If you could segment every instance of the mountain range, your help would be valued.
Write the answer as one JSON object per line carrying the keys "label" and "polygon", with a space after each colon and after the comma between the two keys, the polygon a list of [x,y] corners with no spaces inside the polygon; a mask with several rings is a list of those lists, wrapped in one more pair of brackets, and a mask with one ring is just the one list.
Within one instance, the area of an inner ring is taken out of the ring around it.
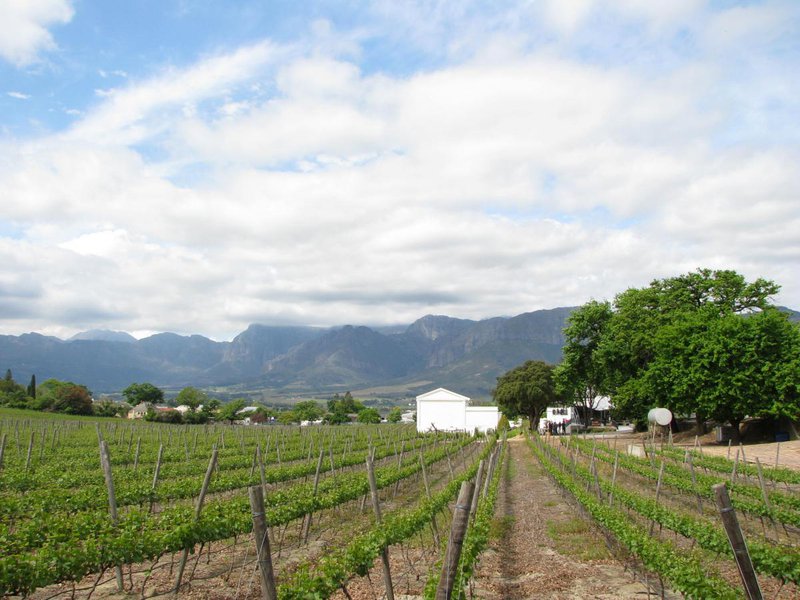
{"label": "mountain range", "polygon": [[558,363],[564,341],[562,330],[573,307],[563,307],[477,321],[434,315],[425,316],[406,327],[381,329],[359,326],[320,328],[297,326],[272,326],[253,324],[229,342],[217,342],[199,335],[182,336],[172,333],[162,333],[138,340],[124,332],[97,330],[83,332],[67,340],[31,333],[16,336],[0,335],[0,367],[11,370],[16,380],[25,384],[33,373],[40,382],[50,377],[85,384],[96,394],[118,392],[133,382],[150,382],[166,389],[177,389],[189,385],[208,388],[230,388],[239,391],[269,390],[278,397],[351,390],[386,396],[412,395],[433,386],[447,386],[479,399],[488,397],[499,375],[530,358]]}
{"label": "mountain range", "polygon": [[[171,391],[190,385],[232,394],[261,392],[264,396],[277,398],[351,391],[374,397],[408,397],[441,385],[477,399],[488,399],[499,375],[531,358],[558,363],[564,342],[563,329],[574,307],[563,307],[477,321],[428,314],[408,326],[381,328],[350,326],[328,328],[252,325],[229,342],[217,342],[200,335],[183,336],[172,333],[161,333],[139,340],[124,332],[97,330],[80,333],[67,340],[31,333],[18,336],[0,335],[0,369],[11,369],[16,381],[26,384],[34,373],[39,383],[51,377],[87,385],[95,394],[118,392],[134,382],[149,382]],[[780,307],[794,321],[800,321],[799,312]]]}

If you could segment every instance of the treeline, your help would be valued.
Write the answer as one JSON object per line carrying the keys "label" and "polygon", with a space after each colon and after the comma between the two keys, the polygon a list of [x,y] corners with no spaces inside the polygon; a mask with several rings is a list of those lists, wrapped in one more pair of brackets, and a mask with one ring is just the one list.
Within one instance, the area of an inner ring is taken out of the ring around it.
{"label": "treeline", "polygon": [[[147,408],[141,418],[147,421],[170,423],[200,424],[212,421],[234,423],[248,418],[252,423],[276,422],[285,425],[319,421],[329,424],[339,424],[352,422],[367,423],[381,423],[382,417],[377,409],[365,405],[348,391],[342,397],[337,393],[323,405],[314,400],[300,401],[290,408],[275,409],[258,403],[251,404],[241,398],[223,403],[202,390],[192,386],[183,388],[176,396],[167,399],[163,390],[148,382],[131,384],[122,391],[124,402],[116,402],[108,398],[93,400],[92,393],[86,386],[67,381],[49,379],[37,386],[35,374],[27,387],[17,383],[9,369],[0,384],[0,406],[77,415],[90,415],[106,417],[127,417],[132,408],[143,405]],[[399,407],[393,407],[385,418],[390,422],[401,422],[402,412]]]}
{"label": "treeline", "polygon": [[701,269],[683,275],[653,281],[648,287],[627,289],[610,301],[589,301],[571,314],[566,328],[562,362],[556,366],[529,362],[499,378],[494,398],[513,413],[529,416],[534,423],[548,404],[572,404],[591,409],[599,396],[610,396],[615,418],[644,422],[650,408],[665,407],[677,415],[694,416],[699,429],[704,433],[706,420],[730,424],[736,437],[744,417],[793,418],[800,417],[800,327],[772,303],[781,286],[762,277],[750,282],[734,271]]}
{"label": "treeline", "polygon": [[90,390],[86,386],[68,381],[49,379],[37,386],[35,375],[32,375],[30,382],[27,387],[15,382],[12,372],[9,368],[0,384],[0,406],[57,412],[76,415],[91,415],[111,411],[111,414],[103,414],[99,416],[114,416],[118,413],[114,402],[110,402],[94,407]]}

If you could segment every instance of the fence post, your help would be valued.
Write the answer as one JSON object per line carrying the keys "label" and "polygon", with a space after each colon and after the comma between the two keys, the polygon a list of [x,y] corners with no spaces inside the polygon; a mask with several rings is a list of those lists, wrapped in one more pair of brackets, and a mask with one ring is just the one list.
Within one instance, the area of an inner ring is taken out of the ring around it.
{"label": "fence post", "polygon": [[474,491],[474,483],[465,480],[461,486],[453,515],[449,540],[435,597],[436,600],[450,600],[462,548],[469,520],[470,499]]}
{"label": "fence post", "polygon": [[275,585],[270,546],[267,531],[264,504],[263,489],[259,486],[250,486],[249,491],[249,498],[252,514],[253,526],[259,570],[261,574],[262,587],[262,596],[264,600],[277,600],[277,594]]}
{"label": "fence post", "polygon": [[762,595],[756,575],[743,534],[739,525],[737,517],[732,505],[725,482],[712,486],[717,506],[731,547],[748,600],[762,600]]}

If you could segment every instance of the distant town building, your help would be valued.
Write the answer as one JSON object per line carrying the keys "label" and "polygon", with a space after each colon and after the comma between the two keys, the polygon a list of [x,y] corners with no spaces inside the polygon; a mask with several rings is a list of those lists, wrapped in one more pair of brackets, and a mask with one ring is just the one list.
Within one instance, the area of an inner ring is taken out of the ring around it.
{"label": "distant town building", "polygon": [[404,423],[412,423],[415,421],[416,413],[415,411],[406,411],[408,412],[403,412],[401,415],[401,422]]}
{"label": "distant town building", "polygon": [[130,409],[127,415],[127,419],[140,419],[144,417],[148,410],[148,404],[143,402]]}

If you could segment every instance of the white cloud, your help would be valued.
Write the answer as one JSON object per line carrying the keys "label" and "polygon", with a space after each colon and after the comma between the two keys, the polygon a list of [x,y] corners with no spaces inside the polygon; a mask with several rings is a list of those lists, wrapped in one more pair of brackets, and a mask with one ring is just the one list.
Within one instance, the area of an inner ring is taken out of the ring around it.
{"label": "white cloud", "polygon": [[654,2],[650,0],[612,0],[606,4],[623,15],[641,18],[652,28],[657,30],[679,24],[684,25],[698,15],[704,13],[708,0],[671,0],[667,2]]}
{"label": "white cloud", "polygon": [[22,67],[38,61],[40,53],[56,49],[56,44],[48,28],[54,25],[66,24],[73,18],[74,11],[70,0],[0,0],[0,57],[18,67]]}
{"label": "white cloud", "polygon": [[735,45],[747,45],[752,50],[752,44],[769,44],[775,41],[781,35],[797,33],[793,30],[792,13],[789,6],[777,4],[768,4],[764,5],[735,6],[713,16],[710,20],[704,36],[705,42],[711,46],[725,52]]}
{"label": "white cloud", "polygon": [[31,97],[30,95],[15,91],[11,91],[7,92],[8,96],[16,99],[25,100],[29,99]]}
{"label": "white cloud", "polygon": [[[479,50],[469,58],[402,75],[365,68],[352,34],[338,34],[321,21],[322,44],[287,48],[261,42],[143,80],[134,78],[114,89],[63,134],[0,147],[0,189],[4,195],[3,217],[21,229],[20,239],[0,238],[0,260],[35,280],[58,283],[30,290],[29,312],[4,322],[6,330],[36,322],[36,314],[74,315],[75,328],[99,322],[137,331],[170,330],[228,338],[253,321],[329,324],[407,322],[429,312],[476,318],[609,298],[624,288],[703,266],[740,269],[749,277],[768,276],[783,284],[785,302],[800,307],[800,290],[794,270],[800,256],[797,151],[757,127],[729,143],[729,121],[751,100],[758,115],[754,92],[742,84],[739,97],[725,93],[730,64],[722,62],[717,20],[691,22],[701,57],[645,74],[623,64],[583,62],[571,54],[478,34],[463,45]],[[707,9],[691,1],[665,7],[630,1],[615,8],[597,1],[565,5],[554,27],[570,37],[602,9],[650,23],[651,32],[679,28]],[[423,4],[434,37],[448,19],[468,18],[457,5]],[[763,41],[771,25],[735,34]],[[89,280],[89,297],[61,290],[85,289]],[[21,282],[0,282],[0,292]]]}
{"label": "white cloud", "polygon": [[543,3],[545,16],[550,24],[563,33],[571,33],[581,24],[588,15],[596,3],[596,0],[548,0]]}
{"label": "white cloud", "polygon": [[67,134],[67,138],[115,145],[139,143],[169,127],[173,108],[225,94],[229,88],[249,79],[269,62],[276,59],[279,50],[267,41],[240,48],[233,52],[209,57],[186,69],[168,69],[162,74],[147,81],[130,83],[127,87],[96,91],[105,100],[87,118],[76,124]]}

